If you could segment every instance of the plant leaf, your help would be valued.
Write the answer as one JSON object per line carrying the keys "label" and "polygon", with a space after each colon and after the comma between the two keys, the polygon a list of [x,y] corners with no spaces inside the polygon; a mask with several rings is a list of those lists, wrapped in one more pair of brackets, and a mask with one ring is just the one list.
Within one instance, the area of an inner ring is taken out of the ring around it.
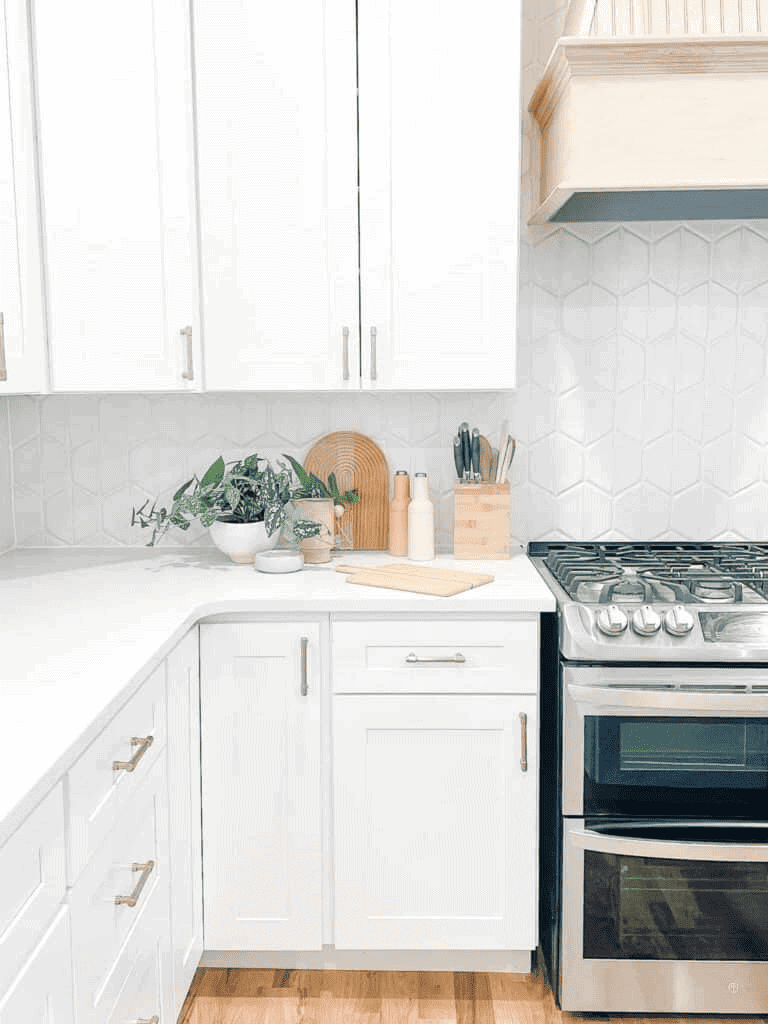
{"label": "plant leaf", "polygon": [[195,477],[191,478],[178,489],[174,494],[172,500],[175,502],[179,500],[192,483]]}
{"label": "plant leaf", "polygon": [[234,513],[237,509],[241,502],[241,493],[235,485],[229,480],[225,486],[225,498]]}
{"label": "plant leaf", "polygon": [[270,537],[282,524],[285,517],[285,508],[283,504],[280,500],[272,500],[265,505],[264,514],[264,521],[267,534]]}
{"label": "plant leaf", "polygon": [[284,454],[283,457],[287,459],[294,471],[302,487],[310,490],[312,486],[312,475],[308,473],[300,463],[291,456]]}
{"label": "plant leaf", "polygon": [[225,465],[223,457],[219,456],[211,465],[207,470],[200,481],[200,487],[203,488],[220,483],[224,475],[225,469]]}

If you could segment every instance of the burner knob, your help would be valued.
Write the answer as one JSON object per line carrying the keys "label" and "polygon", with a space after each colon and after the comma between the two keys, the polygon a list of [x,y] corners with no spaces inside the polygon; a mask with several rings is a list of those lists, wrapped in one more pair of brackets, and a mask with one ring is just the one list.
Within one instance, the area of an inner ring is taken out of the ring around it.
{"label": "burner knob", "polygon": [[637,635],[644,636],[650,636],[658,632],[661,626],[661,618],[651,605],[643,605],[632,614],[632,628]]}
{"label": "burner knob", "polygon": [[627,628],[628,620],[624,611],[614,604],[598,610],[596,619],[599,630],[606,635],[611,636],[615,636],[621,634]]}
{"label": "burner knob", "polygon": [[677,605],[667,610],[665,614],[664,619],[664,626],[666,630],[670,635],[678,637],[685,636],[693,629],[694,623],[693,615],[687,611],[683,605]]}

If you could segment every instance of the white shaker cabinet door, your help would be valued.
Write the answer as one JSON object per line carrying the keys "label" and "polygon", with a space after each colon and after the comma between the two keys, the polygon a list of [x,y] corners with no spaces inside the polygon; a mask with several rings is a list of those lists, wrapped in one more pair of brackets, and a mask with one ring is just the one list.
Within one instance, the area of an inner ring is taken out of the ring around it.
{"label": "white shaker cabinet door", "polygon": [[530,950],[537,944],[537,698],[533,696],[381,696],[335,695],[334,703],[335,946],[342,949],[435,949]]}
{"label": "white shaker cabinet door", "polygon": [[52,385],[55,390],[146,390],[193,389],[199,386],[198,326],[193,218],[194,196],[189,12],[184,0],[137,0],[120,4],[98,0],[31,0],[38,93],[41,176]]}
{"label": "white shaker cabinet door", "polygon": [[201,701],[203,818],[204,933],[206,950],[321,950],[321,869],[322,865],[320,732],[321,684],[320,629],[317,623],[245,623],[237,624],[201,624]]}
{"label": "white shaker cabinet door", "polygon": [[210,389],[359,389],[356,149],[355,0],[300,0],[294,3],[244,3],[240,0],[194,0],[206,387]]}
{"label": "white shaker cabinet door", "polygon": [[520,167],[520,69],[521,15],[519,1],[480,0],[471,5],[430,0],[374,0],[359,6],[359,56],[362,386],[393,389],[503,389],[515,385],[518,218]]}
{"label": "white shaker cabinet door", "polygon": [[168,722],[167,744],[170,851],[171,934],[174,990],[174,1014],[178,1015],[200,960],[203,948],[202,901],[200,730],[198,628],[194,627],[167,658]]}
{"label": "white shaker cabinet door", "polygon": [[47,385],[45,329],[39,238],[39,210],[36,180],[33,100],[26,0],[7,0],[0,4],[0,394],[43,392]]}
{"label": "white shaker cabinet door", "polygon": [[63,907],[7,992],[0,994],[0,1024],[74,1024],[73,992],[70,931],[68,910]]}

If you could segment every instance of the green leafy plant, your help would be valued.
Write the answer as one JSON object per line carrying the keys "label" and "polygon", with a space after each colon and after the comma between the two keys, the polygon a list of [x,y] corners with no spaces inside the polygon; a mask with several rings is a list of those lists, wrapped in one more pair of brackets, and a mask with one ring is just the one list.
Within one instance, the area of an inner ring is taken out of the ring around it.
{"label": "green leafy plant", "polygon": [[[280,529],[286,519],[286,506],[293,498],[291,469],[281,463],[276,471],[267,460],[254,453],[241,460],[226,462],[220,455],[199,479],[196,474],[179,487],[172,497],[170,508],[146,501],[141,507],[132,509],[131,524],[154,529],[148,546],[153,546],[172,525],[186,531],[194,520],[207,528],[216,520],[234,523],[264,522],[268,537]],[[321,524],[307,520],[298,520],[291,523],[293,535],[299,540],[318,535]]]}
{"label": "green leafy plant", "polygon": [[355,490],[340,492],[335,474],[329,474],[327,484],[320,478],[313,473],[307,471],[291,456],[284,454],[284,458],[288,461],[299,481],[300,486],[292,491],[293,499],[318,498],[324,498],[332,500],[335,505],[351,505],[358,502],[359,496]]}

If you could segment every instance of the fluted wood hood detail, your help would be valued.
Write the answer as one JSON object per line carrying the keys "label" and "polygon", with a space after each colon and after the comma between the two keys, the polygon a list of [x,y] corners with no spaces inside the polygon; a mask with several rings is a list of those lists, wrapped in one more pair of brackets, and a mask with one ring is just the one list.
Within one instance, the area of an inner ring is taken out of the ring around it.
{"label": "fluted wood hood detail", "polygon": [[541,139],[538,205],[529,222],[768,218],[768,0],[571,0],[563,35],[556,44],[528,108],[539,124]]}

